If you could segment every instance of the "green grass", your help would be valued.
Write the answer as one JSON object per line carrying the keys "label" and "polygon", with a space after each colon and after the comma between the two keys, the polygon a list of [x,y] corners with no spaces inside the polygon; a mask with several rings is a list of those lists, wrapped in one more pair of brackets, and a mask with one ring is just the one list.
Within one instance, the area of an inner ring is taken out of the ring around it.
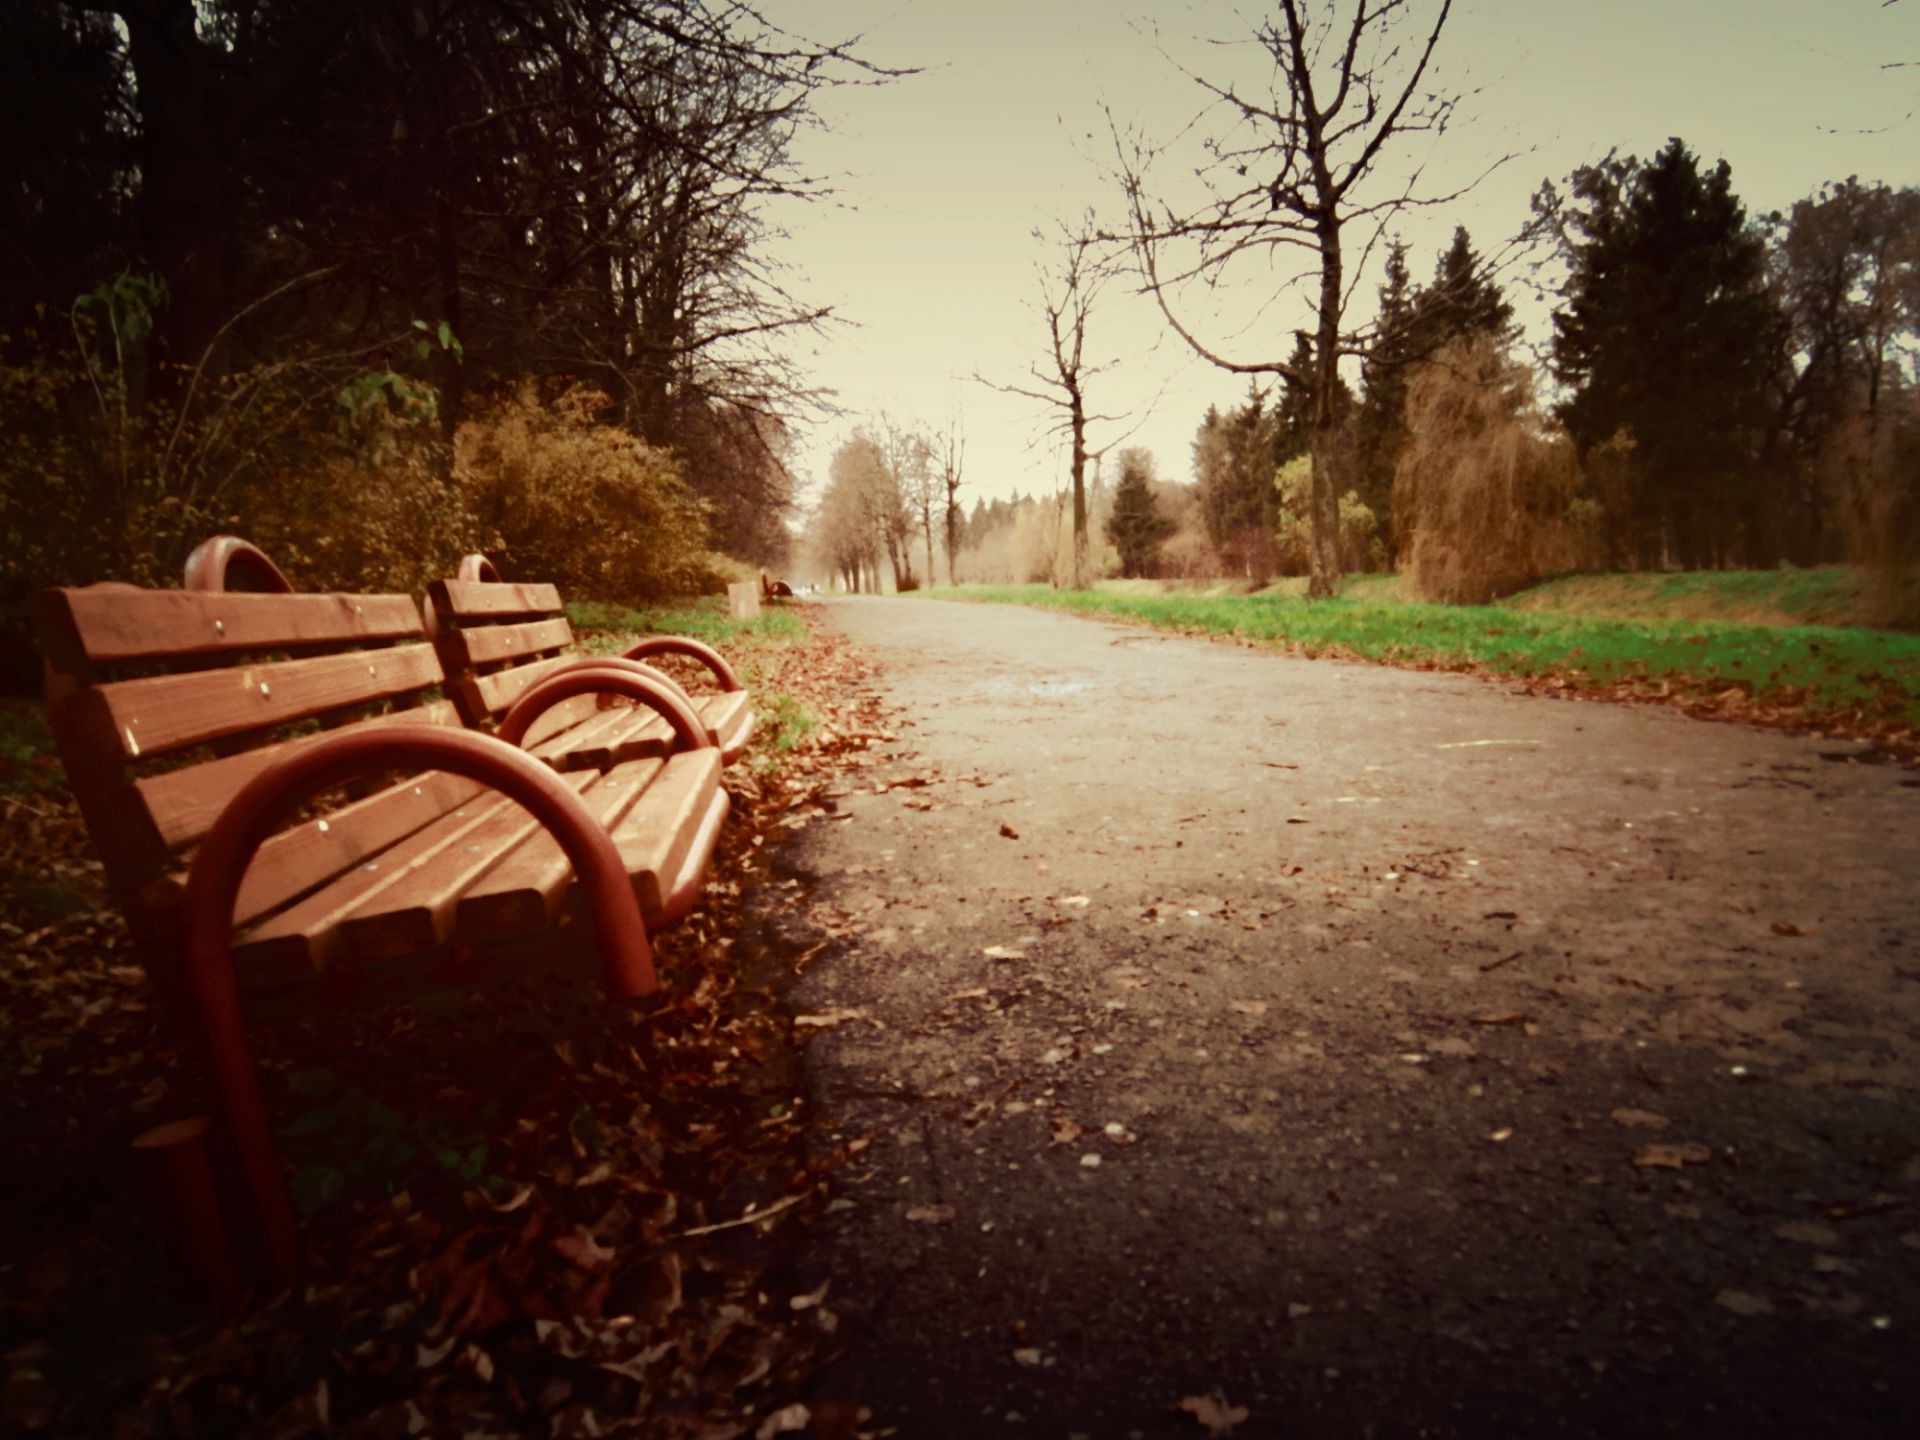
{"label": "green grass", "polygon": [[0,797],[28,798],[65,791],[65,773],[55,753],[43,701],[0,696]]}
{"label": "green grass", "polygon": [[605,649],[613,638],[637,634],[676,634],[698,639],[720,648],[743,639],[789,643],[806,637],[805,623],[790,610],[776,605],[764,608],[756,620],[734,620],[728,617],[723,597],[703,597],[671,607],[636,608],[601,602],[574,602],[565,606],[569,620],[591,649]]}
{"label": "green grass", "polygon": [[1029,587],[976,587],[934,592],[934,596],[1021,604],[1114,617],[1185,632],[1229,636],[1315,655],[1353,656],[1388,664],[1465,669],[1522,677],[1566,677],[1595,685],[1663,683],[1706,695],[1732,689],[1825,716],[1890,725],[1920,725],[1920,636],[1860,629],[1616,618],[1499,606],[1467,607],[1343,599],[1313,603],[1286,595],[1215,596],[1114,594],[1106,590],[1075,592]]}
{"label": "green grass", "polygon": [[700,639],[722,651],[752,695],[757,718],[753,748],[760,758],[755,764],[777,767],[776,758],[797,748],[815,728],[818,720],[802,701],[769,683],[760,660],[769,650],[782,649],[808,637],[807,625],[796,612],[780,605],[765,606],[757,619],[741,621],[728,618],[724,598],[702,598],[676,607],[639,609],[596,602],[569,603],[567,614],[586,649],[598,653],[619,654],[641,636],[664,633]]}

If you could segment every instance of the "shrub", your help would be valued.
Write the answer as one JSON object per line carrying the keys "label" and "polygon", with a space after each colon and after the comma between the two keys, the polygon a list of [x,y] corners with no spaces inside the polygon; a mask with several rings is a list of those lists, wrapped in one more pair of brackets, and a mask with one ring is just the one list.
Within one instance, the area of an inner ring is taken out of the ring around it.
{"label": "shrub", "polygon": [[550,580],[574,596],[635,603],[718,588],[707,555],[709,536],[704,506],[687,486],[673,457],[620,430],[594,423],[592,415],[607,403],[603,396],[576,386],[546,405],[527,387],[484,416],[461,425],[455,437],[454,479],[485,538],[485,548],[507,572]]}
{"label": "shrub", "polygon": [[1889,387],[1892,393],[1884,399],[1878,416],[1852,415],[1838,427],[1818,462],[1842,497],[1842,514],[1851,556],[1863,569],[1867,609],[1872,624],[1920,630],[1920,391]]}
{"label": "shrub", "polygon": [[[1311,482],[1311,458],[1302,454],[1278,468],[1275,478],[1278,519],[1275,543],[1276,573],[1288,576],[1306,575],[1311,571],[1311,534],[1308,508]],[[1385,548],[1377,517],[1355,489],[1348,489],[1339,499],[1338,565],[1342,573],[1370,572],[1385,566]]]}
{"label": "shrub", "polygon": [[1579,568],[1590,559],[1582,536],[1597,529],[1590,509],[1576,520],[1572,509],[1581,496],[1581,474],[1571,440],[1535,405],[1530,370],[1510,360],[1492,336],[1457,341],[1411,377],[1408,396],[1409,437],[1398,462],[1394,483],[1394,525],[1405,546],[1403,566],[1418,596],[1445,603],[1483,604],[1525,587],[1547,574]]}

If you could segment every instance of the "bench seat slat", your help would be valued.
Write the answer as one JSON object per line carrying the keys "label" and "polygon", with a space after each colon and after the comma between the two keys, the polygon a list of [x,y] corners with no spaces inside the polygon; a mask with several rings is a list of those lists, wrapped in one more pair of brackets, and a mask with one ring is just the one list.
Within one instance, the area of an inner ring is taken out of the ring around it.
{"label": "bench seat slat", "polygon": [[483,793],[486,788],[477,782],[444,772],[427,772],[268,838],[249,867],[236,904],[236,923],[244,924],[333,876],[359,867],[406,838]]}
{"label": "bench seat slat", "polygon": [[336,594],[269,595],[147,590],[120,585],[45,591],[32,602],[44,653],[57,669],[77,674],[87,666],[322,645],[401,640],[421,634],[418,606],[409,596]]}
{"label": "bench seat slat", "polygon": [[341,953],[342,924],[357,911],[394,892],[396,907],[404,904],[411,876],[451,846],[465,844],[470,836],[501,813],[516,808],[498,793],[487,793],[453,809],[371,859],[337,875],[322,888],[238,935],[235,944],[236,963],[243,983],[252,986],[286,983],[324,972]]}
{"label": "bench seat slat", "polygon": [[[464,891],[534,835],[544,833],[536,820],[520,806],[508,803],[490,813],[478,826],[409,868],[404,884],[393,886],[355,908],[342,924],[339,944],[351,950],[357,960],[371,962],[427,952],[451,939],[456,905]],[[588,771],[560,778],[578,792],[598,776]]]}
{"label": "bench seat slat", "polygon": [[417,644],[376,651],[365,651],[102,684],[80,692],[74,700],[74,719],[91,745],[124,761],[167,752],[308,717],[358,703],[387,698],[439,684],[443,673],[431,644]]}
{"label": "bench seat slat", "polygon": [[[571,874],[570,862],[552,834],[540,830],[468,888],[459,901],[455,933],[462,939],[478,941],[494,935],[541,928],[555,919]],[[602,826],[612,829],[666,766],[662,760],[644,760],[617,767],[594,779],[582,797],[588,809]]]}
{"label": "bench seat slat", "polygon": [[676,754],[629,812],[613,836],[650,925],[665,917],[685,868],[695,859],[695,841],[703,821],[718,802],[723,816],[727,798],[719,787],[721,760],[719,750],[708,748]]}

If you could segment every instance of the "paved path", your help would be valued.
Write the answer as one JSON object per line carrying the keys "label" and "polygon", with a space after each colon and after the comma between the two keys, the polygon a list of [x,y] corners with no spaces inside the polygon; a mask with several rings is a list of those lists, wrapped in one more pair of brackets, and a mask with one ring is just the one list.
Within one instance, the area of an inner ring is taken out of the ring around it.
{"label": "paved path", "polygon": [[880,663],[901,743],[782,856],[830,946],[793,997],[822,1027],[809,1057],[822,1144],[863,1141],[801,1271],[845,1347],[815,1397],[859,1402],[904,1435],[1196,1436],[1248,1409],[1234,1434],[1920,1434],[1920,791],[1911,772],[1848,761],[1856,746],[1692,721],[1670,711],[1529,698],[1469,678],[1309,661],[1023,609],[868,599],[821,609]]}

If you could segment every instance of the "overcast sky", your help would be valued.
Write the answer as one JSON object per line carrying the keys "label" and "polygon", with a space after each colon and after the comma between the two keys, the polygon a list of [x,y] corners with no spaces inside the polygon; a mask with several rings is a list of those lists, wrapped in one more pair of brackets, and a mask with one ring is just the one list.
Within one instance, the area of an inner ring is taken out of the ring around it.
{"label": "overcast sky", "polygon": [[[876,63],[923,72],[877,89],[847,89],[828,98],[824,129],[804,134],[797,158],[812,172],[836,177],[839,203],[776,216],[792,234],[779,248],[802,295],[834,306],[846,321],[803,358],[815,383],[834,389],[845,415],[807,428],[799,460],[803,476],[822,481],[833,450],[857,421],[881,413],[934,426],[958,411],[967,437],[966,498],[1053,490],[1065,481],[1065,453],[1044,431],[1044,408],[974,383],[973,374],[1013,383],[1045,355],[1034,267],[1049,252],[1030,232],[1091,208],[1114,212],[1104,109],[1155,138],[1172,136],[1206,100],[1168,56],[1210,76],[1250,75],[1256,67],[1244,41],[1260,5],[1084,0],[773,0],[769,17],[815,39],[866,36],[859,52]],[[1521,152],[1455,205],[1406,217],[1415,280],[1425,280],[1455,224],[1466,224],[1482,251],[1493,251],[1525,221],[1531,192],[1614,149],[1648,158],[1676,134],[1708,163],[1725,157],[1750,215],[1787,207],[1833,178],[1920,184],[1920,0],[1457,0],[1438,52],[1442,83],[1471,94],[1429,163],[1434,184],[1448,187],[1512,152]],[[1097,411],[1128,412],[1166,477],[1190,479],[1189,442],[1208,403],[1236,404],[1247,386],[1190,355],[1148,302],[1116,286],[1092,319],[1089,349],[1117,366],[1089,395]],[[1247,360],[1285,354],[1291,329],[1311,324],[1306,294],[1271,305],[1236,338],[1223,320],[1208,335]],[[1370,304],[1378,262],[1360,290]]]}

